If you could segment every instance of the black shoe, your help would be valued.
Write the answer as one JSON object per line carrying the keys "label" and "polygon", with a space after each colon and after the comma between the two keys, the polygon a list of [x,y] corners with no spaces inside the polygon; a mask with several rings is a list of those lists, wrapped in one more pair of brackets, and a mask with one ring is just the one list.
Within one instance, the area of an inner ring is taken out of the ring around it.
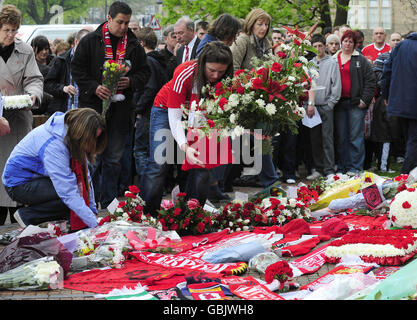
{"label": "black shoe", "polygon": [[208,199],[212,202],[216,202],[224,200],[231,201],[232,199],[226,194],[221,192],[218,186],[216,185],[214,186],[210,186],[208,197]]}

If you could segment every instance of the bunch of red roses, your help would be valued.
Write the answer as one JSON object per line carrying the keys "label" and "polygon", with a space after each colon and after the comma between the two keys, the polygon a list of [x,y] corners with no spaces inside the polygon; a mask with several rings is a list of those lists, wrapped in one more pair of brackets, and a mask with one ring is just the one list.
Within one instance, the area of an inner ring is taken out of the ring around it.
{"label": "bunch of red roses", "polygon": [[202,208],[197,199],[192,199],[186,200],[186,193],[179,193],[175,204],[171,203],[158,210],[158,219],[162,226],[163,231],[172,230],[177,231],[178,234],[185,234],[189,233],[196,234],[202,234],[210,231],[212,224],[211,214]]}
{"label": "bunch of red roses", "polygon": [[280,260],[268,266],[265,271],[265,280],[268,284],[270,283],[275,279],[276,279],[282,284],[287,281],[287,280],[293,276],[293,274],[292,270],[287,261],[283,260]]}

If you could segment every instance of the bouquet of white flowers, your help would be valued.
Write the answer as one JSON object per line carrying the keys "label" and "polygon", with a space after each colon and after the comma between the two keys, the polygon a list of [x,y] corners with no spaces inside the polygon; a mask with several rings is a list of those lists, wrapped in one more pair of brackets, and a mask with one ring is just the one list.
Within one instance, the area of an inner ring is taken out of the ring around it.
{"label": "bouquet of white flowers", "polygon": [[63,281],[64,273],[62,268],[52,257],[48,256],[28,262],[8,271],[0,274],[0,290],[36,290],[59,289],[63,289]]}

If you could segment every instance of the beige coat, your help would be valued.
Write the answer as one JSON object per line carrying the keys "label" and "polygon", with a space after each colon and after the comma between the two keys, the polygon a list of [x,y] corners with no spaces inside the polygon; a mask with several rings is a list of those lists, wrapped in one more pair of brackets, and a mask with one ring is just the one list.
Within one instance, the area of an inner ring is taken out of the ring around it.
{"label": "beige coat", "polygon": [[[256,43],[253,35],[241,34],[232,45],[231,49],[233,56],[233,63],[235,72],[240,69],[251,69],[251,61],[252,57],[256,56]],[[267,38],[265,41],[265,49],[264,53],[268,53],[271,49],[271,45]]]}
{"label": "beige coat", "polygon": [[[32,47],[15,37],[15,47],[6,64],[0,56],[0,88],[3,94],[10,95],[28,94],[36,96],[37,102],[41,101],[43,93],[43,77],[37,65]],[[3,116],[8,120],[10,127],[10,134],[0,137],[0,175],[3,175],[4,166],[12,150],[25,135],[32,130],[32,126],[33,118],[31,110],[8,111],[3,110]],[[18,204],[11,200],[7,194],[1,181],[0,186],[0,206],[9,207],[14,207]]]}

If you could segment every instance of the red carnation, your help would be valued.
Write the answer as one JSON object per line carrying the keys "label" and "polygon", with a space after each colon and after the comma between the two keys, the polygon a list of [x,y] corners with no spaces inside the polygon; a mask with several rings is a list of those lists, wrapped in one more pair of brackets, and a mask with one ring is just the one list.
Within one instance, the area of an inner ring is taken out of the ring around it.
{"label": "red carnation", "polygon": [[137,186],[133,185],[132,185],[128,187],[129,191],[136,194],[140,192],[139,188]]}
{"label": "red carnation", "polygon": [[279,51],[277,55],[278,55],[279,58],[286,58],[287,56],[287,54],[285,52],[281,51]]}
{"label": "red carnation", "polygon": [[255,78],[257,79],[253,79],[252,82],[253,87],[255,90],[263,88],[263,84],[261,79]]}
{"label": "red carnation", "polygon": [[297,39],[294,39],[294,44],[298,46],[302,43]]}
{"label": "red carnation", "polygon": [[276,62],[275,61],[272,65],[271,70],[274,72],[281,72],[282,70],[282,65]]}
{"label": "red carnation", "polygon": [[174,217],[178,216],[181,212],[183,210],[180,208],[176,208],[174,211]]}
{"label": "red carnation", "polygon": [[187,202],[187,206],[188,206],[190,210],[193,210],[199,207],[200,207],[199,201],[196,199],[191,199]]}
{"label": "red carnation", "polygon": [[405,209],[411,208],[411,204],[407,201],[405,201],[404,203],[403,201],[402,207]]}
{"label": "red carnation", "polygon": [[243,94],[244,94],[245,90],[243,87],[244,86],[240,86],[236,89],[236,93]]}
{"label": "red carnation", "polygon": [[210,128],[213,128],[215,126],[215,122],[213,120],[209,119],[208,118],[207,122]]}
{"label": "red carnation", "polygon": [[203,222],[199,222],[201,223],[198,223],[197,227],[197,231],[200,233],[201,233],[203,232],[205,228],[205,224]]}
{"label": "red carnation", "polygon": [[228,102],[227,98],[223,98],[225,97],[221,98],[219,101],[219,105],[220,107],[224,112],[224,104],[225,106]]}

